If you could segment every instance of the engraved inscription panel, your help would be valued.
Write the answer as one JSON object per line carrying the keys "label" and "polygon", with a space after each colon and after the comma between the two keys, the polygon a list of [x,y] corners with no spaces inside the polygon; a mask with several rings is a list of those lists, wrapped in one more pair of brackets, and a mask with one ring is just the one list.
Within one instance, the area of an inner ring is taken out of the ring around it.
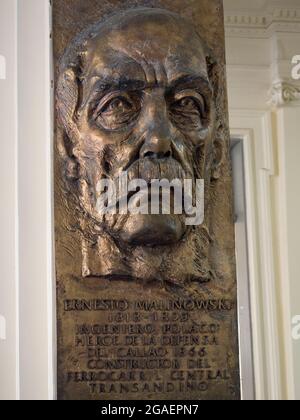
{"label": "engraved inscription panel", "polygon": [[[142,399],[149,400],[240,399],[234,235],[232,211],[232,194],[225,73],[223,12],[221,0],[53,0],[53,36],[55,75],[55,223],[57,290],[58,399]],[[155,196],[161,206],[155,213],[152,206],[153,182],[162,179],[172,185],[169,197],[169,212],[164,211],[164,193],[159,189]],[[127,187],[137,180],[138,199]],[[177,202],[179,184],[187,189]],[[108,201],[110,211],[102,212]],[[178,204],[184,207],[178,212]]]}

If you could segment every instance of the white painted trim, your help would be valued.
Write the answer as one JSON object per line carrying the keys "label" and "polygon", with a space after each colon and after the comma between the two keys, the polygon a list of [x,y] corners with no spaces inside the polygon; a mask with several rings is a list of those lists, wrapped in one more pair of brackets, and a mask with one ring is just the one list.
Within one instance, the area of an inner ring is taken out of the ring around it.
{"label": "white painted trim", "polygon": [[[281,278],[281,297],[283,309],[282,310],[283,336],[283,343],[285,367],[286,389],[287,396],[289,400],[296,400],[296,372],[294,364],[293,345],[291,331],[291,321],[293,316],[292,309],[292,301],[293,297],[292,292],[293,288],[292,281],[291,268],[289,262],[289,256],[291,251],[288,232],[288,219],[287,194],[287,170],[286,166],[287,158],[287,151],[286,136],[287,136],[285,108],[281,108],[276,111],[277,129],[278,149],[280,178],[279,176],[279,188],[281,200],[278,206],[278,217],[280,221],[279,230],[279,237],[278,241],[280,249],[281,258],[280,262]],[[295,296],[296,301],[300,298]]]}
{"label": "white painted trim", "polygon": [[16,384],[16,400],[20,400],[20,298],[19,272],[20,268],[19,261],[19,200],[18,187],[19,189],[18,181],[19,177],[18,158],[18,149],[19,127],[18,123],[19,119],[18,94],[18,86],[19,88],[18,79],[18,0],[14,0],[15,14],[15,38],[16,42],[15,49],[15,62],[14,77],[16,86],[15,93],[15,111],[16,121],[15,125],[16,129],[15,144],[15,154],[14,158],[15,164],[15,177],[16,181],[15,196],[15,208],[14,212],[15,222],[15,275],[16,292],[15,294],[16,310]]}
{"label": "white painted trim", "polygon": [[1,131],[1,160],[0,171],[2,183],[1,192],[2,197],[0,210],[1,228],[1,240],[0,244],[1,252],[0,285],[0,310],[2,318],[2,335],[3,341],[0,340],[0,399],[16,400],[19,394],[18,347],[18,232],[17,209],[17,102],[17,19],[17,0],[1,0],[0,5],[0,53],[2,57],[2,74],[0,78],[0,109]]}
{"label": "white painted trim", "polygon": [[48,304],[49,342],[49,346],[51,346],[51,350],[48,357],[48,399],[52,400],[57,398],[57,376],[56,372],[57,360],[56,319],[56,289],[55,266],[54,215],[54,185],[53,176],[54,170],[53,165],[54,155],[53,157],[54,149],[53,145],[54,137],[54,86],[52,82],[53,78],[52,41],[50,34],[52,34],[52,9],[51,0],[45,1],[46,8],[45,12],[48,25],[45,34],[45,43],[49,47],[45,48],[46,70],[46,78],[48,82],[49,96],[46,96],[46,111],[49,118],[47,122],[48,129],[48,133],[47,176],[48,180],[47,185],[47,227],[47,242],[49,245],[47,263],[48,280],[47,285]]}
{"label": "white painted trim", "polygon": [[231,110],[230,114],[231,118],[230,123],[232,136],[242,138],[244,143],[247,220],[251,306],[253,333],[253,347],[256,399],[261,400],[278,400],[282,398],[282,387],[279,346],[279,335],[277,319],[278,305],[276,294],[276,284],[274,270],[274,257],[272,236],[271,195],[270,177],[274,175],[274,168],[272,143],[271,117],[269,111]]}
{"label": "white painted trim", "polygon": [[239,339],[241,393],[242,400],[251,400],[255,399],[255,389],[254,378],[253,357],[252,330],[251,319],[249,269],[248,253],[247,234],[246,205],[244,163],[244,150],[243,140],[233,138],[231,142],[231,154],[233,174],[234,205],[235,217],[235,236],[237,283],[238,289],[238,309]]}
{"label": "white painted trim", "polygon": [[[291,308],[291,297],[290,282],[284,280],[291,279],[289,265],[289,247],[287,221],[288,220],[286,202],[287,202],[286,191],[286,173],[284,169],[280,167],[279,189],[282,195],[282,201],[284,204],[279,206],[279,217],[280,221],[279,236],[279,242],[281,258],[281,278],[284,283],[284,287],[281,287],[281,298],[284,310],[282,311],[283,325],[283,342],[285,350],[286,389],[288,400],[295,400],[295,376],[293,362],[293,349],[291,337],[291,321],[292,317]],[[281,162],[286,162],[285,139],[285,132],[283,108],[277,111],[277,127],[278,149],[278,154],[281,155]]]}
{"label": "white painted trim", "polygon": [[18,66],[19,88],[18,96],[19,108],[19,152],[18,157],[19,179],[19,212],[20,228],[19,232],[20,286],[19,294],[20,298],[20,399],[55,399],[55,353],[54,314],[55,310],[53,256],[53,226],[52,159],[51,83],[50,62],[50,5],[48,0],[18,0]]}

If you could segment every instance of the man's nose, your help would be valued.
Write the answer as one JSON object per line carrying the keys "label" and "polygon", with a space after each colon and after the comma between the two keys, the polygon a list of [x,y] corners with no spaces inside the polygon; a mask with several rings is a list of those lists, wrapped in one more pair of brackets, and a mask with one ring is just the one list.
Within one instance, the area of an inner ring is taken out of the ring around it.
{"label": "man's nose", "polygon": [[166,135],[158,134],[154,134],[148,137],[150,138],[145,142],[140,152],[140,158],[144,158],[148,157],[156,159],[161,159],[173,156],[172,155],[170,138]]}
{"label": "man's nose", "polygon": [[[157,113],[156,118],[152,114],[152,120],[149,125],[147,129],[145,134],[144,143],[140,151],[140,157],[143,158],[150,157],[148,158],[161,159],[173,156],[172,155],[172,136],[168,121],[167,120],[167,115],[163,115],[157,116]],[[162,114],[166,114],[163,111]]]}

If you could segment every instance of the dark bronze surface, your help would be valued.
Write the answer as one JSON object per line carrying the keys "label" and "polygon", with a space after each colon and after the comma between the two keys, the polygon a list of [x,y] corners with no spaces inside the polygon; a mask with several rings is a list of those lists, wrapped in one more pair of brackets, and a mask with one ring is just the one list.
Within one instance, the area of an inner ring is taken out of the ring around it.
{"label": "dark bronze surface", "polygon": [[[239,376],[233,219],[225,72],[223,15],[222,2],[218,0],[155,0],[151,1],[53,0],[53,31],[56,97],[55,188],[58,354],[58,399],[239,399]],[[115,181],[124,169],[130,178],[140,178],[148,182],[154,178],[205,180],[205,220],[201,226],[186,226],[183,215],[99,215],[96,204],[98,183],[103,178]]]}

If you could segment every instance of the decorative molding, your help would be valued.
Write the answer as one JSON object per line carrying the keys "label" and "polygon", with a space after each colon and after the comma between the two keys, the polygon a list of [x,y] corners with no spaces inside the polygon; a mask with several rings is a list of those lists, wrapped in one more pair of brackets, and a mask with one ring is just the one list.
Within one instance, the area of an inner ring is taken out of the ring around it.
{"label": "decorative molding", "polygon": [[274,175],[274,152],[272,142],[271,112],[233,109],[230,113],[230,121],[231,135],[243,140],[246,196],[247,241],[248,249],[250,285],[253,349],[255,385],[256,400],[282,400],[285,384],[285,379],[282,375],[281,352],[279,337],[279,305],[277,301],[276,290],[275,256],[273,247],[274,241],[274,235],[272,227],[272,217],[271,180]]}
{"label": "decorative molding", "polygon": [[269,96],[270,96],[269,105],[276,108],[284,106],[292,103],[293,102],[300,101],[300,87],[294,85],[283,81],[279,81],[274,83],[270,91]]}
{"label": "decorative molding", "polygon": [[237,35],[244,36],[243,35],[255,37],[269,37],[272,32],[280,31],[295,32],[300,32],[300,8],[279,8],[269,7],[262,11],[250,14],[244,13],[240,11],[225,11],[225,27],[227,35]]}

